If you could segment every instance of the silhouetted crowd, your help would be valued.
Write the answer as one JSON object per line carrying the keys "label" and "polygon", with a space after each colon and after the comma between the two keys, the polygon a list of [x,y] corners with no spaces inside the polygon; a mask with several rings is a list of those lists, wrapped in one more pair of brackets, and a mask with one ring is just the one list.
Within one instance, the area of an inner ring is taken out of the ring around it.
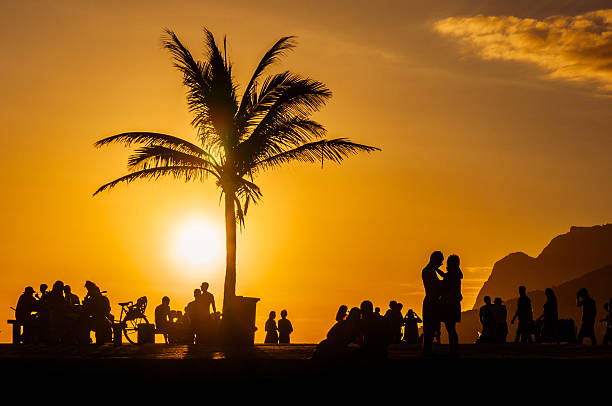
{"label": "silhouetted crowd", "polygon": [[28,285],[20,296],[15,311],[16,321],[24,327],[21,339],[23,343],[37,343],[56,344],[60,343],[77,344],[91,343],[90,332],[94,331],[97,344],[109,341],[112,335],[111,325],[113,318],[110,312],[110,304],[108,299],[94,282],[86,281],[85,286],[87,292],[82,302],[77,295],[73,293],[70,286],[65,284],[61,281],[56,281],[49,292],[47,284],[41,284],[38,292]]}
{"label": "silhouetted crowd", "polygon": [[[403,342],[423,345],[423,356],[433,356],[433,341],[440,341],[441,324],[445,325],[449,339],[450,356],[458,356],[458,337],[455,324],[461,321],[461,281],[463,277],[458,256],[452,254],[446,261],[446,273],[440,269],[444,262],[444,256],[439,250],[431,254],[429,262],[421,272],[425,293],[423,304],[423,320],[411,309],[402,317],[402,305],[392,300],[388,311],[382,317],[379,308],[373,308],[372,302],[365,300],[359,308],[355,307],[348,312],[347,306],[340,306],[336,318],[336,322],[327,334],[326,338],[317,347],[315,359],[362,357],[385,358],[390,344]],[[595,336],[596,304],[584,287],[577,292],[577,306],[582,307],[582,322],[577,337],[573,319],[559,319],[557,301],[553,290],[549,288],[544,291],[547,298],[541,317],[534,321],[531,302],[526,293],[526,287],[520,286],[516,311],[511,320],[512,325],[518,320],[514,343],[525,343],[538,342],[576,341],[582,343],[584,338],[589,338],[594,345],[597,341]],[[508,334],[507,309],[499,297],[492,302],[490,297],[486,296],[478,314],[483,328],[476,343],[506,343]],[[604,344],[609,344],[612,337],[612,298],[604,307],[607,315],[599,321],[607,323]],[[421,336],[418,325],[422,321],[423,325]]]}
{"label": "silhouetted crowd", "polygon": [[193,296],[194,300],[188,303],[183,312],[179,310],[170,310],[170,300],[166,295],[162,299],[162,303],[155,308],[155,323],[157,332],[163,335],[166,343],[177,344],[213,344],[218,342],[221,318],[221,313],[217,311],[215,301],[213,294],[208,291],[210,285],[204,281],[199,288],[194,290]]}
{"label": "silhouetted crowd", "polygon": [[[546,288],[545,293],[546,299],[541,316],[534,320],[531,301],[527,295],[525,286],[520,286],[516,312],[511,320],[512,325],[518,318],[518,323],[514,343],[544,343],[577,342],[582,344],[585,338],[589,339],[592,344],[596,344],[595,327],[597,310],[595,301],[589,295],[587,289],[581,288],[577,293],[577,306],[582,308],[582,317],[580,329],[577,335],[574,321],[570,319],[559,319],[557,299],[552,288]],[[489,296],[484,296],[485,305],[480,308],[479,315],[482,326],[482,332],[477,342],[482,343],[505,343],[508,332],[507,317],[507,311],[500,298],[496,298],[493,305]],[[603,340],[604,344],[609,344],[612,336],[612,298],[604,306],[606,316],[599,321],[606,323],[606,330]]]}
{"label": "silhouetted crowd", "polygon": [[369,358],[383,358],[387,356],[388,347],[390,344],[403,342],[416,344],[419,340],[418,323],[423,322],[411,308],[404,317],[402,311],[403,305],[394,300],[389,303],[389,307],[384,316],[380,314],[380,308],[374,308],[371,301],[366,300],[361,303],[360,307],[352,307],[349,312],[347,305],[341,305],[336,314],[336,322],[327,334],[326,338],[318,346],[314,356],[315,359],[364,357]]}

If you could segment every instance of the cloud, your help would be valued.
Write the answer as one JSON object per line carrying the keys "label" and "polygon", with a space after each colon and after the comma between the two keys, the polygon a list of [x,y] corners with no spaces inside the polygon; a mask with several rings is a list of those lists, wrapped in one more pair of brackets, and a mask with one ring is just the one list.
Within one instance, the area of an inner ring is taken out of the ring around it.
{"label": "cloud", "polygon": [[457,38],[468,45],[484,59],[497,59],[527,62],[535,64],[548,71],[548,77],[578,82],[596,82],[602,90],[612,91],[612,9],[596,11],[574,16],[555,15],[541,20],[508,16],[496,16],[452,17],[437,21],[433,26],[437,32]]}

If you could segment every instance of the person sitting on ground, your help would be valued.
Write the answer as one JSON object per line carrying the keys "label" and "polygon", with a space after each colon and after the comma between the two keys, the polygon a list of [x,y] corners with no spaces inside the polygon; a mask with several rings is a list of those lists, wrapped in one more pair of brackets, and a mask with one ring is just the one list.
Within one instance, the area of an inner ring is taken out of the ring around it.
{"label": "person sitting on ground", "polygon": [[507,318],[507,310],[500,297],[496,297],[493,302],[493,306],[495,322],[495,343],[506,343],[508,331]]}
{"label": "person sitting on ground", "polygon": [[414,311],[411,308],[407,313],[404,319],[404,341],[409,344],[417,344],[419,340],[419,334],[418,323],[421,323],[422,321]]}
{"label": "person sitting on ground", "polygon": [[558,328],[558,309],[557,300],[553,290],[550,288],[546,288],[545,293],[547,300],[544,305],[544,312],[537,320],[541,322],[542,326],[540,334],[540,342],[555,342],[559,343],[557,330]]}
{"label": "person sitting on ground", "polygon": [[361,303],[360,309],[361,313],[360,327],[361,339],[361,352],[363,356],[370,358],[386,358],[388,353],[388,346],[393,342],[393,334],[390,322],[384,318],[379,318],[374,315],[372,301],[366,300]]}
{"label": "person sitting on ground", "polygon": [[517,304],[517,309],[511,321],[512,325],[517,317],[519,321],[516,333],[515,343],[533,343],[532,337],[534,326],[533,313],[530,299],[526,294],[526,290],[525,286],[519,286],[519,298]]}
{"label": "person sitting on ground", "polygon": [[31,343],[35,341],[35,316],[32,314],[38,310],[38,303],[34,296],[34,289],[29,285],[20,296],[17,303],[15,311],[15,320],[23,326],[23,333],[20,340],[24,343]]}
{"label": "person sitting on ground", "polygon": [[162,298],[161,304],[155,308],[155,322],[156,328],[163,336],[166,344],[170,343],[169,342],[168,337],[168,333],[169,325],[171,321],[170,316],[170,299],[167,295]]}
{"label": "person sitting on ground", "polygon": [[581,345],[585,336],[591,340],[592,345],[596,345],[597,341],[595,335],[594,327],[596,316],[596,302],[589,296],[586,288],[581,288],[577,293],[577,306],[582,308],[582,322],[578,337],[578,341]]}
{"label": "person sitting on ground", "polygon": [[281,318],[278,322],[278,326],[279,342],[281,344],[290,344],[290,334],[294,331],[291,322],[287,318],[287,314],[288,314],[286,310],[281,310]]}
{"label": "person sitting on ground", "polygon": [[69,284],[64,286],[64,291],[65,299],[69,306],[78,306],[80,305],[80,301],[77,295],[71,292],[71,288]]}
{"label": "person sitting on ground", "polygon": [[339,308],[335,318],[336,322],[344,321],[347,316],[348,307],[345,305],[341,305]]}
{"label": "person sitting on ground", "polygon": [[269,313],[269,317],[265,324],[266,336],[264,342],[266,344],[278,344],[279,337],[278,336],[278,330],[277,325],[275,320],[276,316],[275,310]]}
{"label": "person sitting on ground", "polygon": [[482,332],[480,337],[478,341],[480,343],[491,343],[495,341],[496,319],[495,321],[494,309],[489,296],[485,296],[484,299],[485,305],[482,306],[479,311],[479,318],[482,325]]}
{"label": "person sitting on ground", "polygon": [[329,331],[325,339],[319,343],[313,355],[313,359],[318,360],[334,358],[335,359],[349,357],[354,354],[355,349],[351,348],[351,345],[356,346],[360,336],[360,323],[361,313],[359,308],[353,307],[350,311],[346,319],[340,320],[336,322]]}

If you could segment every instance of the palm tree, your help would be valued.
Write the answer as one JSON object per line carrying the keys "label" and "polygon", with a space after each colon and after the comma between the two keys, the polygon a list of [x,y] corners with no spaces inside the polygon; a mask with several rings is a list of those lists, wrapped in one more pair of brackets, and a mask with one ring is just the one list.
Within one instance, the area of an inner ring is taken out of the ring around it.
{"label": "palm tree", "polygon": [[350,154],[380,150],[375,147],[354,143],[345,138],[325,139],[325,128],[309,118],[312,113],[320,109],[331,96],[330,90],[322,83],[287,71],[263,77],[265,71],[295,45],[293,37],[282,37],[266,52],[254,72],[240,100],[237,95],[238,87],[232,76],[232,66],[227,56],[225,37],[222,51],[218,46],[212,33],[204,27],[207,53],[203,60],[196,60],[172,30],[165,29],[162,39],[163,45],[171,54],[175,66],[183,76],[189,110],[193,113],[192,126],[196,129],[199,146],[171,135],[152,132],[128,132],[105,138],[95,143],[96,148],[113,143],[139,146],[128,159],[129,174],[101,186],[93,195],[123,183],[129,183],[137,179],[155,179],[167,175],[187,181],[214,178],[224,197],[226,238],[226,267],[223,308],[227,310],[228,301],[235,296],[236,272],[236,229],[238,223],[242,227],[250,204],[258,202],[262,196],[261,190],[253,181],[255,176],[262,171],[293,161],[310,162],[341,161]]}

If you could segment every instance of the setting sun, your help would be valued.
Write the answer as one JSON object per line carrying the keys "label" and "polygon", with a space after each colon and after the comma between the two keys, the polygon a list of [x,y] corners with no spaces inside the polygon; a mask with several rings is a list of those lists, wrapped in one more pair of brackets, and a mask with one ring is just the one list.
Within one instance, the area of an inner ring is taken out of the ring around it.
{"label": "setting sun", "polygon": [[223,246],[222,233],[212,224],[202,219],[190,219],[179,226],[173,237],[173,254],[180,264],[195,267],[209,266],[221,260],[223,256]]}

